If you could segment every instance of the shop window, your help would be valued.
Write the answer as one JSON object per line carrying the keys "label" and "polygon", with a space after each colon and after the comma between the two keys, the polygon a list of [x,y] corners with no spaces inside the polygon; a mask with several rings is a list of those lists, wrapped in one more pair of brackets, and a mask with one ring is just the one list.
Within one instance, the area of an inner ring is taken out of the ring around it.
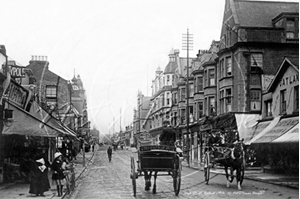
{"label": "shop window", "polygon": [[280,93],[280,113],[282,114],[286,114],[286,90],[281,90]]}
{"label": "shop window", "polygon": [[299,112],[299,86],[295,86],[294,89],[294,110],[295,112]]}

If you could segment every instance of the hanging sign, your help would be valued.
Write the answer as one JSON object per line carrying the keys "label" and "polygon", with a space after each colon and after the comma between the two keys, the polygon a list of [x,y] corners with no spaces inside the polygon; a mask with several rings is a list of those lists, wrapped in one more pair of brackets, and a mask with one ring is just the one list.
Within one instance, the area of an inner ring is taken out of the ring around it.
{"label": "hanging sign", "polygon": [[23,109],[24,109],[28,96],[29,92],[24,88],[13,81],[10,81],[9,85],[6,90],[5,93],[5,94],[8,98],[8,101],[14,104]]}

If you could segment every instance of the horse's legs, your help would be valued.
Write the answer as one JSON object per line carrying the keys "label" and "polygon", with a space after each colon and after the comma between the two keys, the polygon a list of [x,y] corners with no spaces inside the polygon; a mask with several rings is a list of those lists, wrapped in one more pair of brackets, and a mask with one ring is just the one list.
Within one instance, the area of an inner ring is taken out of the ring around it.
{"label": "horse's legs", "polygon": [[241,185],[241,169],[239,166],[236,170],[237,185],[238,189],[238,190],[242,190]]}
{"label": "horse's legs", "polygon": [[227,186],[229,189],[230,185],[228,172],[228,168],[229,167],[225,166],[225,171],[227,183],[226,187]]}
{"label": "horse's legs", "polygon": [[156,194],[156,180],[158,171],[155,171],[154,178],[154,182],[153,191],[152,189],[153,194]]}
{"label": "horse's legs", "polygon": [[230,183],[232,183],[234,179],[234,173],[233,175],[234,169],[231,165],[230,170],[230,175],[231,179],[230,177]]}
{"label": "horse's legs", "polygon": [[145,183],[145,191],[151,190],[150,189],[149,183],[150,179],[151,173],[147,174],[149,173],[146,171],[144,171],[145,177],[144,175]]}

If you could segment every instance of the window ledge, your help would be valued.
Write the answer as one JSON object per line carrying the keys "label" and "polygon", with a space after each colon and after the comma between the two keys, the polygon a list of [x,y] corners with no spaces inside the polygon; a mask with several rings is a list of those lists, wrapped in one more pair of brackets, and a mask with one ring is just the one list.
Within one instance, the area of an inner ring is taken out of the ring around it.
{"label": "window ledge", "polygon": [[223,77],[219,79],[219,82],[225,79],[229,79],[233,78],[233,75],[229,76]]}

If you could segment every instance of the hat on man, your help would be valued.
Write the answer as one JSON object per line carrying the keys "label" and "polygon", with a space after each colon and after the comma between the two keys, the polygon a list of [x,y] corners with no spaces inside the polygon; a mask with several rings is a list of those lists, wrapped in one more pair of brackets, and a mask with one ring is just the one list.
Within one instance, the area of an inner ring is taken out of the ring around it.
{"label": "hat on man", "polygon": [[59,158],[57,157],[62,156],[62,153],[58,152],[57,151],[54,155],[54,159]]}

